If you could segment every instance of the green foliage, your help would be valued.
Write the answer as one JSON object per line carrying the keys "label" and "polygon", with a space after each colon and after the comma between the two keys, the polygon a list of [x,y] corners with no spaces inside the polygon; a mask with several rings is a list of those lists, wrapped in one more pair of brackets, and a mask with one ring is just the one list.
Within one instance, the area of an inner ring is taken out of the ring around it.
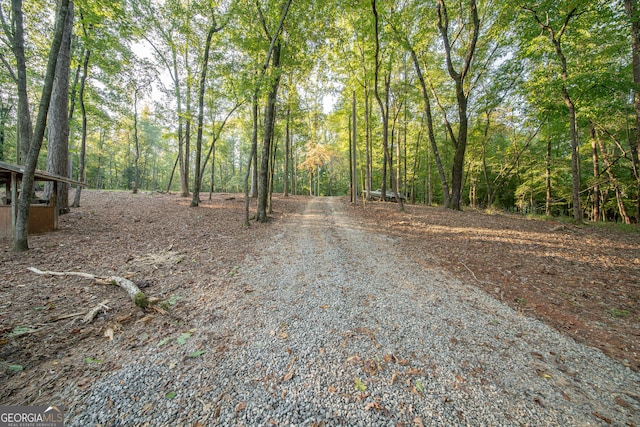
{"label": "green foliage", "polygon": [[608,310],[608,311],[611,316],[611,317],[616,318],[624,317],[628,317],[630,313],[629,310],[623,309],[619,309],[615,307],[612,308]]}
{"label": "green foliage", "polygon": [[367,387],[358,377],[354,378],[354,385],[356,390],[362,392],[366,391]]}
{"label": "green foliage", "polygon": [[[580,150],[581,198],[586,210],[592,208],[594,187],[600,186],[603,213],[619,216],[614,187],[619,187],[628,215],[635,219],[638,185],[631,162],[635,117],[630,95],[633,88],[629,26],[622,2],[538,0],[526,3],[477,1],[482,27],[465,91],[469,93],[469,138],[465,162],[464,195],[474,207],[505,209],[533,215],[545,214],[547,202],[552,216],[567,214],[571,206],[571,173],[568,110],[561,96],[563,84],[575,102]],[[180,191],[179,149],[185,152],[187,121],[194,146],[197,81],[201,68],[206,30],[213,24],[223,27],[213,38],[204,102],[203,159],[211,149],[212,157],[204,169],[202,190],[241,192],[252,135],[251,99],[257,89],[261,124],[269,84],[277,75],[269,68],[261,79],[271,35],[279,23],[284,1],[141,0],[134,2],[77,0],[71,81],[87,50],[91,51],[85,98],[88,118],[86,176],[89,187],[127,190],[134,178],[133,89],[140,89],[138,116],[140,189]],[[370,2],[336,2],[304,0],[293,2],[282,30],[281,88],[274,134],[274,192],[283,191],[286,173],[291,193],[308,194],[312,172],[315,194],[348,194],[351,102],[355,90],[359,188],[366,182],[368,156],[373,190],[381,186],[383,161],[380,114],[373,97],[374,45],[376,41]],[[389,76],[389,103],[393,167],[400,167],[400,190],[416,202],[442,203],[444,198],[425,119],[425,103],[408,48],[414,49],[425,77],[434,126],[434,139],[448,180],[452,169],[454,147],[445,123],[456,133],[458,126],[457,100],[445,60],[435,3],[411,0],[398,3],[379,2],[382,75]],[[54,3],[38,0],[25,3],[30,99],[38,100]],[[0,68],[0,102],[13,107],[5,123],[4,159],[15,159],[16,125],[15,85],[9,70],[14,60],[4,37],[2,52],[9,66]],[[460,71],[470,30],[467,4],[443,0],[449,9],[450,26],[458,35],[452,45],[453,67]],[[75,111],[71,124],[70,147],[75,177],[78,171],[81,124],[76,90]],[[567,67],[566,79],[548,31],[542,30],[540,22],[557,32],[567,23],[560,40]],[[605,150],[599,154],[599,177],[595,177],[589,128],[596,128]],[[285,144],[287,116],[291,141],[290,167],[285,171]],[[547,160],[551,171],[549,183],[546,178]],[[612,164],[609,169],[602,163],[605,156]],[[194,176],[192,152],[190,176]],[[547,201],[547,183],[552,193]]]}
{"label": "green foliage", "polygon": [[144,308],[148,307],[149,303],[148,299],[144,293],[140,292],[139,292],[134,296],[134,301],[135,305],[139,307],[144,309]]}

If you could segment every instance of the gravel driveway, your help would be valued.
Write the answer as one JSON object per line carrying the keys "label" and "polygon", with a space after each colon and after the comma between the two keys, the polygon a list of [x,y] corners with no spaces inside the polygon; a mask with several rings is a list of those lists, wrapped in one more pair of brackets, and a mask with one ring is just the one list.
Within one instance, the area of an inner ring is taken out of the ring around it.
{"label": "gravel driveway", "polygon": [[311,198],[305,212],[274,224],[276,237],[260,244],[260,256],[247,259],[223,294],[209,297],[211,301],[197,314],[182,346],[150,348],[133,363],[98,381],[84,394],[72,396],[72,426],[109,425],[173,425],[196,426],[223,425],[364,425],[435,425],[640,425],[640,376],[594,349],[580,345],[535,320],[523,316],[468,284],[458,283],[438,270],[427,270],[406,260],[391,237],[364,231],[356,219],[345,214],[339,198]]}

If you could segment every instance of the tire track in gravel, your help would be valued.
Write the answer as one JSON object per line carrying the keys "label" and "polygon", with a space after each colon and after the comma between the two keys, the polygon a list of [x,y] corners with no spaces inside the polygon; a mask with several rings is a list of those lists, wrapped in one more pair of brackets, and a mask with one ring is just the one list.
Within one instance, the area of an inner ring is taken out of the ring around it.
{"label": "tire track in gravel", "polygon": [[[174,425],[316,425],[598,425],[609,422],[618,425],[640,423],[640,376],[597,351],[574,342],[538,321],[524,317],[473,287],[457,283],[437,270],[427,270],[408,261],[396,247],[393,238],[361,228],[358,221],[345,213],[340,198],[311,198],[304,213],[275,224],[272,239],[259,243],[261,253],[248,259],[239,270],[235,285],[217,305],[198,317],[198,337],[183,352],[196,348],[219,349],[205,353],[195,362],[172,367],[167,361],[176,354],[157,355],[96,385],[85,410],[89,414],[114,387],[153,368],[153,376],[137,394],[140,401],[156,398],[155,409],[134,419],[154,426],[167,422]],[[158,390],[170,382],[179,396],[171,401],[158,400]],[[133,404],[125,410],[136,413],[144,406]],[[137,425],[123,420],[112,425]]]}

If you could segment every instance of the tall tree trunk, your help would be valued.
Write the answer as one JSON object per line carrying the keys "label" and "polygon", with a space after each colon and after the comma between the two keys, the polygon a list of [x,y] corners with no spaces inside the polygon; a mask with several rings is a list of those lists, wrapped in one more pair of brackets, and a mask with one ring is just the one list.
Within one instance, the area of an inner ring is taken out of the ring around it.
{"label": "tall tree trunk", "polygon": [[358,200],[358,196],[357,192],[358,190],[357,169],[357,121],[356,98],[356,93],[354,89],[352,96],[352,139],[352,149],[351,147],[352,155],[352,182],[351,186],[353,195],[352,202],[356,205]]}
{"label": "tall tree trunk", "polygon": [[[42,145],[54,81],[54,76],[59,52],[62,41],[65,21],[67,16],[69,0],[61,0],[57,12],[54,33],[50,49],[41,97],[36,121],[33,136],[25,135],[30,142],[28,153],[26,158],[21,191],[18,202],[18,209],[13,246],[13,251],[28,251],[28,223],[31,197],[34,187],[34,180],[38,157]],[[22,27],[22,9],[20,0],[13,0],[19,6],[12,9],[20,15],[14,17],[15,23],[19,22]],[[20,116],[20,128],[25,129],[29,127],[25,122],[29,120],[29,116]],[[16,28],[16,33],[23,33],[23,28]],[[20,46],[23,53],[25,46]]]}
{"label": "tall tree trunk", "polygon": [[272,135],[273,141],[272,139],[271,148],[272,152],[270,156],[268,182],[269,180],[268,189],[268,193],[267,210],[268,214],[273,214],[272,205],[272,197],[274,189],[274,182],[275,168],[277,149],[277,139],[274,138],[274,135]]}
{"label": "tall tree trunk", "polygon": [[13,50],[16,61],[18,102],[18,135],[16,151],[16,159],[18,164],[24,164],[27,159],[33,134],[28,95],[27,88],[27,75],[25,49],[23,16],[22,9],[22,0],[11,0],[14,33],[13,38]]}
{"label": "tall tree trunk", "polygon": [[5,130],[6,126],[12,106],[10,105],[5,105],[3,101],[0,105],[0,161],[5,161]]}
{"label": "tall tree trunk", "polygon": [[455,88],[459,121],[457,138],[453,141],[455,149],[452,169],[451,192],[450,209],[461,210],[461,204],[464,169],[464,163],[468,133],[468,117],[467,113],[468,101],[468,95],[465,91],[465,81],[469,71],[475,51],[479,33],[480,23],[475,0],[470,0],[469,4],[472,21],[472,30],[470,43],[466,51],[461,71],[456,71],[452,58],[452,48],[449,36],[449,21],[447,8],[444,0],[438,0],[437,12],[438,16],[437,26],[440,32],[445,51],[448,72],[455,84]]}
{"label": "tall tree trunk", "polygon": [[349,159],[349,189],[350,203],[354,203],[354,197],[353,176],[353,144],[352,140],[353,136],[353,129],[352,122],[353,118],[351,114],[348,117],[348,145],[349,149],[348,153]]}
{"label": "tall tree trunk", "polygon": [[571,18],[575,16],[577,10],[574,6],[567,14],[563,22],[561,29],[557,31],[546,23],[541,20],[537,11],[530,8],[525,9],[532,12],[536,21],[543,31],[547,32],[556,52],[557,58],[560,63],[562,84],[561,91],[563,100],[568,109],[569,115],[572,167],[572,195],[573,215],[574,221],[578,222],[582,221],[582,213],[580,195],[580,172],[578,146],[579,147],[575,104],[574,103],[567,87],[568,75],[567,62],[562,47],[562,38],[567,28]]}
{"label": "tall tree trunk", "polygon": [[[105,134],[105,130],[101,129],[100,133],[99,148],[99,152],[97,161],[96,174],[96,179],[95,188],[100,189],[104,188],[102,176],[102,155],[104,146]],[[86,173],[85,178],[86,180]]]}
{"label": "tall tree trunk", "polygon": [[418,170],[421,166],[420,157],[419,152],[420,154],[420,145],[422,134],[422,129],[420,129],[417,136],[414,151],[414,159],[411,176],[411,185],[410,189],[411,193],[411,197],[410,199],[412,204],[416,204],[416,178],[418,175]]}
{"label": "tall tree trunk", "polygon": [[485,127],[483,135],[482,144],[482,160],[483,174],[487,191],[487,208],[490,208],[492,206],[493,198],[491,184],[490,182],[486,157],[486,146],[488,142],[489,138],[490,121],[491,115],[491,111],[485,111],[486,118]]}
{"label": "tall tree trunk", "polygon": [[[254,100],[256,110],[257,108],[257,98],[262,82],[270,63],[273,62],[273,67],[275,70],[275,78],[270,92],[268,98],[265,117],[265,129],[264,142],[262,150],[261,166],[258,181],[258,185],[253,187],[258,189],[258,205],[256,219],[261,222],[267,222],[266,207],[266,197],[268,158],[270,147],[269,147],[275,121],[275,105],[280,76],[279,72],[280,50],[280,35],[287,15],[292,2],[292,0],[287,0],[282,10],[282,14],[277,28],[274,34],[270,35],[265,21],[261,11],[259,3],[257,3],[259,13],[266,35],[271,39],[269,49],[259,77]],[[257,109],[254,118],[254,132],[257,132]],[[257,160],[255,166],[257,172]]]}
{"label": "tall tree trunk", "polygon": [[210,27],[206,38],[203,62],[199,84],[198,99],[198,111],[197,134],[196,146],[195,169],[193,196],[190,207],[195,207],[199,206],[200,200],[199,196],[202,182],[202,172],[200,168],[201,163],[203,130],[204,106],[205,85],[209,58],[209,52],[213,35],[216,30],[215,24]]}
{"label": "tall tree trunk", "polygon": [[188,197],[189,192],[188,181],[188,174],[185,173],[185,165],[184,142],[183,127],[182,98],[178,71],[177,52],[174,46],[172,49],[172,53],[174,89],[176,99],[177,107],[178,133],[178,160],[180,168],[180,177],[181,197]]}
{"label": "tall tree trunk", "polygon": [[289,181],[290,159],[290,148],[291,144],[290,133],[290,107],[288,104],[287,108],[286,117],[285,142],[285,155],[284,178],[284,189],[283,193],[284,197],[289,197]]}
{"label": "tall tree trunk", "polygon": [[298,195],[298,177],[297,173],[298,169],[298,155],[297,150],[294,150],[293,153],[292,157],[293,165],[292,163],[293,179],[293,189],[294,195]]}
{"label": "tall tree trunk", "polygon": [[[433,154],[440,179],[443,196],[443,204],[446,208],[450,206],[449,191],[449,187],[447,178],[439,152],[435,136],[433,121],[433,117],[431,107],[431,103],[422,71],[418,58],[413,47],[409,47],[410,52],[414,65],[415,70],[419,80],[424,103],[424,109],[427,122],[427,126],[429,141],[431,146],[431,150]],[[432,205],[431,192],[429,192],[429,200],[428,204]]]}
{"label": "tall tree trunk", "polygon": [[258,116],[258,96],[259,95],[255,94],[253,99],[252,116],[253,127],[252,128],[252,148],[255,152],[255,156],[253,164],[250,170],[251,182],[251,198],[257,198],[258,194],[258,185],[257,178],[258,180],[257,163],[257,155],[258,133],[258,127],[259,123]]}
{"label": "tall tree trunk", "polygon": [[133,194],[137,194],[139,185],[139,161],[140,153],[139,146],[138,129],[137,106],[137,100],[139,88],[134,90],[134,143],[135,147],[134,164],[134,168],[135,170],[133,186],[132,190]]}
{"label": "tall tree trunk", "polygon": [[259,88],[256,88],[254,92],[252,103],[253,130],[251,147],[249,160],[247,164],[247,169],[244,181],[245,205],[245,211],[244,226],[249,227],[249,181],[252,170],[252,163],[256,163],[257,147],[257,127],[258,105]]}
{"label": "tall tree trunk", "polygon": [[631,24],[632,48],[632,59],[634,90],[634,105],[636,117],[636,133],[633,138],[630,138],[629,143],[631,149],[633,169],[637,184],[636,217],[640,224],[640,151],[638,148],[640,141],[640,89],[640,51],[640,13],[637,0],[625,0],[625,8]]}
{"label": "tall tree trunk", "polygon": [[[90,50],[86,50],[83,65],[83,74],[80,83],[79,98],[82,120],[82,136],[80,158],[78,176],[78,181],[85,182],[86,178],[85,166],[86,154],[87,128],[87,117],[84,99],[86,80],[88,72],[88,68],[91,52]],[[82,186],[77,186],[74,198],[73,207],[80,207],[81,190]]]}
{"label": "tall tree trunk", "polygon": [[[397,139],[396,148],[396,189],[399,193],[401,188],[404,181],[402,178],[402,163],[403,165],[402,158],[402,140],[399,136]],[[406,161],[405,163],[405,176],[406,174]],[[406,189],[405,191],[405,197],[406,195]],[[405,141],[406,144],[406,138]]]}
{"label": "tall tree trunk", "polygon": [[258,177],[258,205],[257,209],[256,220],[260,222],[264,222],[268,221],[267,212],[269,159],[270,157],[272,137],[275,123],[275,109],[280,78],[279,71],[281,48],[280,42],[277,42],[273,50],[272,65],[275,75],[268,97],[265,115],[263,143],[261,157],[261,164]]}
{"label": "tall tree trunk", "polygon": [[372,187],[372,152],[371,139],[370,106],[370,102],[369,89],[366,83],[366,74],[365,77],[365,86],[364,90],[365,96],[365,134],[366,156],[366,178],[365,185],[366,197],[368,200]]}
{"label": "tall tree trunk", "polygon": [[[64,26],[62,42],[59,50],[49,111],[47,148],[47,160],[46,171],[64,177],[69,177],[68,163],[69,149],[69,86],[71,55],[71,43],[74,15],[73,1],[69,0],[68,11]],[[58,200],[59,214],[69,213],[69,185],[65,183],[57,183],[58,192],[57,196]],[[50,199],[52,196],[54,185],[48,181],[45,185],[45,198]]]}
{"label": "tall tree trunk", "polygon": [[[184,156],[184,178],[186,185],[186,191],[183,191],[182,197],[189,197],[189,187],[190,167],[191,147],[190,149],[191,141],[191,123],[192,119],[191,114],[191,69],[187,64],[186,104],[186,109],[185,113],[186,117],[185,129]],[[186,59],[185,63],[188,63],[188,58],[184,58]]]}
{"label": "tall tree trunk", "polygon": [[[403,116],[403,171],[402,169],[403,177],[402,181],[403,183],[403,192],[406,197],[408,190],[408,168],[407,164],[408,160],[408,151],[407,136],[408,132],[407,119],[407,109],[408,107],[405,99],[405,106]],[[400,155],[397,156],[400,157]]]}
{"label": "tall tree trunk", "polygon": [[593,200],[592,217],[592,221],[599,221],[600,215],[600,185],[599,187],[600,176],[598,150],[596,139],[596,132],[595,127],[593,122],[590,122],[590,135],[592,151],[594,184],[593,187]]}
{"label": "tall tree trunk", "polygon": [[552,145],[551,137],[549,134],[547,141],[545,161],[545,185],[546,191],[545,214],[549,217],[551,214],[551,205],[552,201],[551,194],[551,152]]}
{"label": "tall tree trunk", "polygon": [[[209,196],[209,200],[212,200],[212,195],[214,191],[215,171],[215,154],[216,156],[215,149],[215,141],[212,141],[212,145],[211,150],[212,154],[211,159],[211,172],[210,179],[211,177]],[[222,167],[220,167],[220,172],[222,176]],[[221,175],[221,185],[222,183],[222,177]]]}
{"label": "tall tree trunk", "polygon": [[582,221],[582,213],[580,195],[580,189],[581,185],[580,178],[580,171],[578,145],[577,121],[576,116],[575,106],[569,95],[567,87],[563,85],[562,91],[564,100],[569,110],[571,143],[572,175],[572,193],[573,215],[574,221],[578,222]]}
{"label": "tall tree trunk", "polygon": [[[390,84],[390,72],[385,78],[385,100],[384,103],[380,95],[378,86],[379,78],[379,56],[380,52],[379,29],[379,18],[376,6],[376,0],[372,0],[372,11],[374,16],[375,28],[375,38],[376,42],[375,53],[374,88],[375,95],[379,105],[383,121],[383,144],[385,159],[391,159],[388,146],[389,128],[389,106]],[[400,212],[404,211],[404,205],[402,200],[398,194],[398,177],[394,172],[392,167],[390,167],[392,178],[392,189]],[[383,166],[383,179],[381,191],[381,196],[384,201],[386,198],[385,175],[387,166]]]}

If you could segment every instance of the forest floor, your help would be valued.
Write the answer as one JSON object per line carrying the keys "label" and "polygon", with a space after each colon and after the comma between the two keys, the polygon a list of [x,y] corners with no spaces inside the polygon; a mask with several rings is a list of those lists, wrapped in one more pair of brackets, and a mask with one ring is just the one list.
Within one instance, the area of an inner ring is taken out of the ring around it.
{"label": "forest floor", "polygon": [[[137,353],[151,345],[164,345],[160,338],[170,333],[183,334],[204,300],[211,304],[211,294],[231,290],[240,264],[265,248],[256,246],[278,231],[269,224],[253,224],[248,229],[242,226],[244,202],[241,194],[215,194],[210,202],[204,193],[200,209],[188,208],[190,200],[167,194],[83,191],[82,206],[61,217],[60,231],[29,237],[30,252],[12,253],[10,239],[0,239],[0,382],[0,404],[45,404],[55,397],[63,385],[85,390],[103,375],[135,360]],[[538,318],[559,331],[596,348],[637,372],[640,367],[640,232],[527,219],[517,216],[473,212],[453,212],[435,207],[407,206],[404,213],[397,212],[395,203],[381,203],[353,206],[344,201],[343,207],[367,232],[393,235],[407,259],[426,268],[437,268],[464,284],[479,288],[526,316]],[[78,277],[39,276],[28,271],[27,267],[56,271],[78,271],[103,276],[114,275],[129,278],[150,296],[164,299],[164,308],[143,312],[133,306],[121,289]],[[275,197],[272,221],[286,225],[287,216],[304,211],[308,199],[303,197]],[[91,323],[82,323],[82,316],[103,301],[106,308]]]}
{"label": "forest floor", "polygon": [[366,209],[350,206],[351,210],[365,221],[388,234],[400,237],[406,256],[425,267],[439,267],[464,283],[478,287],[525,315],[535,317],[576,340],[597,348],[636,371],[640,370],[640,226],[631,231],[618,230],[611,224],[601,226],[572,224],[553,221],[529,219],[519,215],[491,214],[475,211],[456,212],[434,207],[405,205],[405,213],[398,212],[396,203],[368,203]]}

